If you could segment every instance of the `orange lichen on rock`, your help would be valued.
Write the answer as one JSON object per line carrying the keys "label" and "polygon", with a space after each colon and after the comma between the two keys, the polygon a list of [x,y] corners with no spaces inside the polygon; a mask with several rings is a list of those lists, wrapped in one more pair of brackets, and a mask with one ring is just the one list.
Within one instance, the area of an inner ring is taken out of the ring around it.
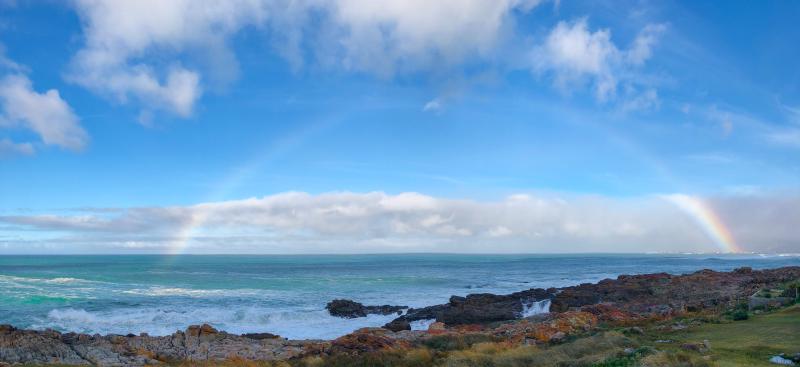
{"label": "orange lichen on rock", "polygon": [[634,323],[642,320],[642,317],[636,314],[618,307],[610,303],[601,303],[598,304],[581,307],[581,311],[587,312],[596,315],[599,321],[612,323],[618,325],[625,325]]}
{"label": "orange lichen on rock", "polygon": [[495,331],[495,335],[507,337],[511,340],[517,342],[521,342],[527,339],[534,339],[539,342],[546,342],[557,341],[569,335],[589,331],[596,327],[598,323],[597,316],[589,312],[577,311],[570,311],[553,315],[552,318],[534,322],[525,320],[500,326]]}
{"label": "orange lichen on rock", "polygon": [[388,334],[392,331],[380,328],[362,328],[350,334],[346,335],[334,340],[331,344],[330,352],[334,354],[342,353],[351,355],[389,349],[403,349],[411,347],[408,341],[394,338]]}
{"label": "orange lichen on rock", "polygon": [[434,322],[429,326],[427,331],[429,334],[433,334],[435,335],[447,333],[447,330],[444,323],[440,322]]}

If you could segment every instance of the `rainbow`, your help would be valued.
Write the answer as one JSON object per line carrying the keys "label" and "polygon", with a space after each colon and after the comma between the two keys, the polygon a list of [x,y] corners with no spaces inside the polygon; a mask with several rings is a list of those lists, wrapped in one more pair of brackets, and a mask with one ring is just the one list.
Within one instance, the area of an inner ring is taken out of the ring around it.
{"label": "rainbow", "polygon": [[306,141],[336,126],[344,121],[347,111],[339,115],[327,116],[312,121],[289,132],[284,136],[276,139],[269,144],[265,144],[264,148],[254,154],[254,158],[237,167],[230,172],[203,201],[204,204],[198,204],[191,207],[190,219],[176,230],[172,240],[168,244],[167,253],[173,255],[184,254],[190,247],[198,232],[202,233],[203,228],[215,208],[211,204],[226,201],[232,192],[260,172],[271,162],[277,161],[284,155],[299,148]]}
{"label": "rainbow", "polygon": [[711,205],[699,198],[681,194],[674,194],[672,195],[667,195],[666,199],[677,206],[693,219],[693,220],[705,233],[723,252],[736,253],[745,252],[736,242],[730,231],[714,210]]}

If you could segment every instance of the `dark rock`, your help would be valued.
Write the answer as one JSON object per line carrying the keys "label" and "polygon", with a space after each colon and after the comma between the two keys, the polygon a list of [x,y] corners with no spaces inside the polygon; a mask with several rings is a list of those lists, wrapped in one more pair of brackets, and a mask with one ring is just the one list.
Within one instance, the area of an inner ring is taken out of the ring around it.
{"label": "dark rock", "polygon": [[245,333],[247,334],[242,334],[242,336],[247,338],[256,340],[273,339],[278,339],[282,338],[278,335],[270,333]]}
{"label": "dark rock", "polygon": [[732,272],[719,272],[706,269],[684,275],[672,275],[664,273],[636,275],[621,275],[615,280],[606,280],[593,284],[582,284],[577,286],[562,288],[552,301],[551,312],[563,312],[573,308],[602,303],[609,303],[617,305],[624,311],[647,317],[665,317],[686,312],[697,312],[708,309],[719,310],[747,299],[752,294],[760,289],[773,287],[800,277],[800,267],[786,267],[775,269],[757,271],[750,268],[739,268]]}
{"label": "dark rock", "polygon": [[384,325],[384,328],[396,332],[404,330],[409,330],[411,329],[409,320],[402,317],[394,320]]}
{"label": "dark rock", "polygon": [[397,314],[401,314],[403,310],[407,309],[407,306],[393,306],[389,305],[371,306],[365,306],[362,304],[351,300],[341,299],[337,299],[330,302],[326,305],[326,308],[332,316],[347,318],[353,318],[364,317],[370,314],[378,314],[382,315]]}
{"label": "dark rock", "polygon": [[482,324],[493,322],[513,320],[521,317],[526,304],[537,301],[548,299],[554,296],[556,289],[545,289],[537,288],[505,295],[483,294],[471,294],[464,297],[452,296],[447,304],[433,306],[417,309],[409,309],[406,314],[383,326],[392,331],[410,330],[410,322],[419,320],[434,319],[449,325]]}

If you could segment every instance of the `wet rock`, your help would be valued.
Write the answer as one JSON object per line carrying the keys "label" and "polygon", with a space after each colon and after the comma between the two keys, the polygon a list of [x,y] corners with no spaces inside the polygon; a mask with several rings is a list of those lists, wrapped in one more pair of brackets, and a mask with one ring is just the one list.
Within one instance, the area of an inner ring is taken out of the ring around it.
{"label": "wet rock", "polygon": [[522,315],[526,305],[536,301],[545,300],[553,297],[556,292],[555,288],[545,289],[537,288],[505,295],[483,294],[471,294],[464,297],[452,296],[447,304],[438,305],[417,309],[409,309],[406,314],[388,323],[384,327],[393,331],[406,330],[410,329],[410,322],[420,320],[433,319],[448,325],[481,324],[519,319]]}
{"label": "wet rock", "polygon": [[410,321],[409,319],[401,317],[390,322],[382,326],[387,329],[395,332],[411,330]]}
{"label": "wet rock", "polygon": [[404,310],[408,308],[407,306],[393,306],[389,305],[371,306],[366,306],[360,303],[351,300],[341,299],[337,299],[330,302],[326,305],[326,308],[332,316],[346,318],[353,318],[364,317],[370,314],[379,314],[383,315],[396,314],[400,314]]}
{"label": "wet rock", "polygon": [[247,333],[241,335],[246,338],[258,340],[269,339],[278,339],[282,338],[278,335],[270,333]]}

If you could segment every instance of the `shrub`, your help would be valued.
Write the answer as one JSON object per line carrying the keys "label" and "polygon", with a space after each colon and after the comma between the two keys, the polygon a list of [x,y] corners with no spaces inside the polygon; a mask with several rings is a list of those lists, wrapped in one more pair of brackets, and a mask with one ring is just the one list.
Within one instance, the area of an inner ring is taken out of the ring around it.
{"label": "shrub", "polygon": [[639,364],[643,367],[708,367],[712,366],[711,362],[702,359],[692,355],[682,352],[660,352],[644,357]]}
{"label": "shrub", "polygon": [[735,321],[748,320],[749,316],[748,312],[744,310],[735,310],[735,311],[731,313],[731,319]]}
{"label": "shrub", "polygon": [[495,337],[484,334],[466,334],[464,335],[441,335],[435,336],[423,341],[422,345],[435,350],[440,351],[462,350],[471,347],[473,344],[489,342],[493,342],[497,340]]}

